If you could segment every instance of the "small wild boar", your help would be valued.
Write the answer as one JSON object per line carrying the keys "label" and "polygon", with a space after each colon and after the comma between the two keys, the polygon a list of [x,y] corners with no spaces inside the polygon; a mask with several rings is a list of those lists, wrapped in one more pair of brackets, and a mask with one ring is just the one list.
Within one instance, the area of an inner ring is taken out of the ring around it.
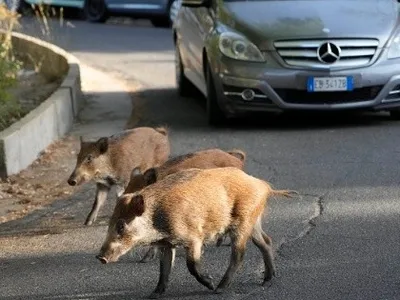
{"label": "small wild boar", "polygon": [[112,186],[116,185],[117,196],[121,196],[129,182],[132,169],[137,168],[143,171],[153,167],[159,166],[167,160],[170,154],[170,146],[167,129],[163,127],[156,128],[144,127],[136,127],[138,128],[123,131],[108,137],[102,137],[95,141],[84,141],[80,137],[80,151],[77,156],[76,166],[68,180],[68,184],[72,186],[79,185],[85,182],[92,180],[96,181],[96,194],[93,206],[84,224],[91,225],[96,219],[99,211],[106,199]]}
{"label": "small wild boar", "polygon": [[[244,151],[237,149],[226,151],[217,148],[211,149],[200,150],[195,152],[177,156],[173,158],[171,158],[159,167],[147,169],[143,174],[138,168],[134,168],[132,171],[129,183],[123,194],[136,192],[149,185],[169,175],[185,169],[194,168],[205,169],[221,167],[235,167],[243,170],[245,164],[246,156]],[[144,263],[151,261],[157,256],[157,247],[154,246],[149,249],[141,261]],[[217,246],[221,245],[225,236],[221,236],[217,242]]]}
{"label": "small wild boar", "polygon": [[216,148],[214,149],[207,149],[181,155],[169,159],[160,166],[147,169],[143,174],[139,168],[134,168],[131,173],[129,182],[124,192],[124,194],[136,192],[149,185],[171,174],[186,169],[193,168],[205,169],[223,167],[235,167],[243,170],[245,164],[246,156],[244,151],[237,149],[226,151]]}
{"label": "small wild boar", "polygon": [[[231,283],[234,275],[242,264],[247,241],[251,239],[261,253],[264,261],[264,283],[270,280],[275,273],[271,240],[265,238],[265,234],[262,228],[262,216],[268,200],[271,196],[278,195],[290,197],[293,191],[285,190],[274,190],[267,182],[254,177],[237,168],[226,167],[209,169],[187,169],[170,175],[136,193],[124,194],[118,200],[110,220],[106,238],[96,258],[103,263],[115,262],[132,248],[143,245],[157,245],[162,248],[160,267],[160,274],[157,286],[150,297],[157,298],[165,292],[173,262],[173,249],[182,245],[186,250],[188,271],[195,277],[198,282],[217,293],[223,292]],[[229,233],[232,243],[232,250],[229,267],[216,288],[211,276],[203,271],[200,266],[203,245],[214,240],[224,233]]]}

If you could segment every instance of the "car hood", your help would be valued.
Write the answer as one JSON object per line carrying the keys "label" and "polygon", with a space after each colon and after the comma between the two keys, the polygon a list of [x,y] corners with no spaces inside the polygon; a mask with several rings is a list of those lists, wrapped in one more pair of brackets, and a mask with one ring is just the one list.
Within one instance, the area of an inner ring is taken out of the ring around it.
{"label": "car hood", "polygon": [[241,1],[223,2],[219,15],[221,23],[242,33],[263,50],[273,50],[273,40],[284,39],[359,37],[377,38],[380,42],[380,47],[382,47],[398,24],[399,14],[398,4],[394,1],[386,0],[288,0],[266,0],[262,1]]}

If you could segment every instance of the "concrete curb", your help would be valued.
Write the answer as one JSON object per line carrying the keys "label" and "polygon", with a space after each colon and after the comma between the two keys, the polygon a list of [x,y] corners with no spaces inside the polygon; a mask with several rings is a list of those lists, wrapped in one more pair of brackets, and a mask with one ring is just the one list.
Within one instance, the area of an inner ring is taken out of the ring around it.
{"label": "concrete curb", "polygon": [[[77,58],[58,47],[47,42],[41,40],[21,33],[13,32],[12,37],[13,47],[17,53],[24,53],[32,60],[39,63],[40,72],[47,76],[60,76],[60,74],[66,74],[63,81],[57,90],[47,99],[23,118],[0,133],[0,177],[6,177],[17,173],[29,166],[48,145],[62,137],[71,130],[74,120],[83,106],[84,102],[84,97],[82,97],[81,84],[79,61]],[[1,29],[0,34],[5,33]]]}

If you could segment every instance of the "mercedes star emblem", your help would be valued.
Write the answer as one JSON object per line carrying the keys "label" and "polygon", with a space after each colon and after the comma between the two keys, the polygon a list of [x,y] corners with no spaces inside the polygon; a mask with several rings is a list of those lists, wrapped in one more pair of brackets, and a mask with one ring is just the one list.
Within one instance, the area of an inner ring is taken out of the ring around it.
{"label": "mercedes star emblem", "polygon": [[319,61],[325,64],[332,64],[339,60],[341,51],[340,47],[330,42],[325,43],[321,44],[317,50],[317,54]]}

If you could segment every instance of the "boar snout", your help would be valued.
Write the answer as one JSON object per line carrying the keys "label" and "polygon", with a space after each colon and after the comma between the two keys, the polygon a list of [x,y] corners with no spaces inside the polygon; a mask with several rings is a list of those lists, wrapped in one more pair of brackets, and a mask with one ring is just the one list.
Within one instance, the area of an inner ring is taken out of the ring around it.
{"label": "boar snout", "polygon": [[67,181],[70,186],[76,186],[82,184],[85,180],[85,176],[82,174],[80,174],[79,170],[75,169],[70,176]]}
{"label": "boar snout", "polygon": [[70,186],[76,186],[77,185],[77,181],[75,179],[71,178],[69,178],[68,181],[67,181]]}
{"label": "boar snout", "polygon": [[77,185],[76,170],[76,168],[71,174],[68,179],[67,181],[70,186],[75,186]]}
{"label": "boar snout", "polygon": [[105,257],[98,255],[96,255],[96,258],[103,264],[107,264],[108,262],[108,261]]}

